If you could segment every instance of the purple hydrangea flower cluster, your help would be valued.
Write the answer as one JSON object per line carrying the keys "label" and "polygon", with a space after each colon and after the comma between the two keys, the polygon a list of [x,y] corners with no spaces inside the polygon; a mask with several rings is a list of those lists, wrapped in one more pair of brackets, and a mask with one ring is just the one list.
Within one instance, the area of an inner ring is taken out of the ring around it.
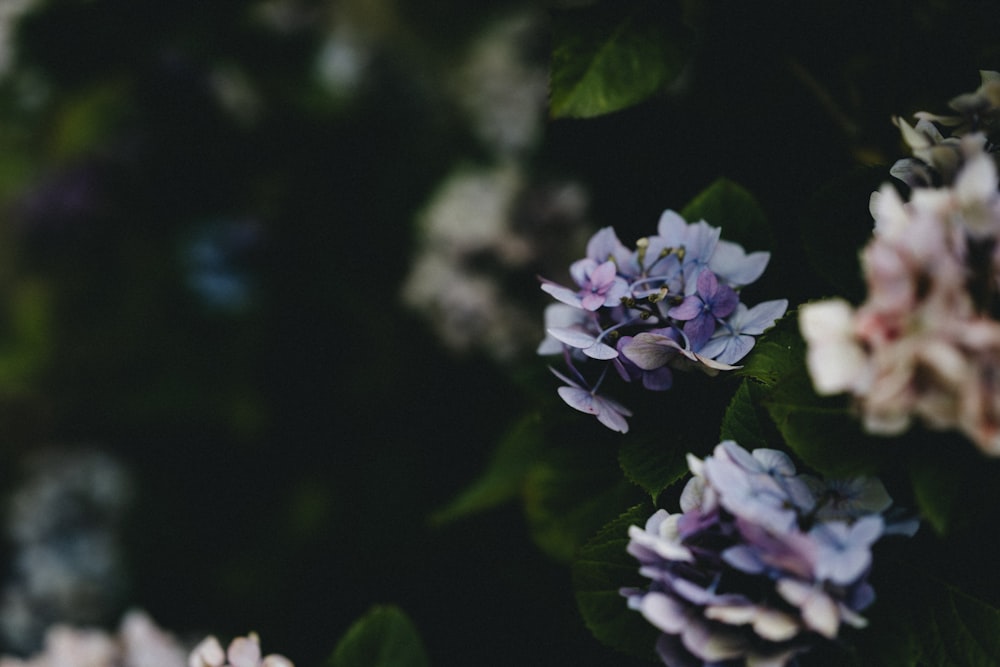
{"label": "purple hydrangea flower cluster", "polygon": [[[552,371],[567,384],[558,393],[570,407],[596,416],[607,428],[627,433],[629,410],[615,401],[597,394],[610,366],[627,382],[638,381],[649,390],[660,391],[671,388],[673,370],[699,369],[710,375],[732,369],[754,347],[755,339],[787,311],[787,299],[767,301],[750,308],[740,301],[740,289],[760,278],[771,257],[767,252],[746,253],[740,245],[720,239],[721,229],[702,221],[689,224],[672,209],[661,214],[656,235],[639,239],[634,250],[623,245],[611,227],[602,228],[588,241],[586,257],[571,264],[570,274],[577,287],[570,288],[542,279],[542,289],[560,302],[549,306],[545,315],[547,336],[538,349],[539,355],[563,354],[570,375]],[[590,381],[577,366],[587,359],[605,362],[596,380]]]}
{"label": "purple hydrangea flower cluster", "polygon": [[883,485],[873,477],[828,483],[797,472],[788,455],[774,449],[745,450],[733,441],[724,441],[704,460],[687,457],[693,475],[680,495],[681,512],[673,515],[661,509],[651,516],[644,527],[631,526],[628,552],[640,561],[640,573],[652,581],[646,589],[626,588],[621,591],[632,607],[662,632],[655,648],[669,667],[735,667],[744,665],[781,667],[822,641],[836,638],[842,626],[863,627],[867,622],[860,614],[875,598],[867,577],[872,565],[872,545],[886,533],[913,534],[916,522],[888,522],[883,515],[892,502]]}

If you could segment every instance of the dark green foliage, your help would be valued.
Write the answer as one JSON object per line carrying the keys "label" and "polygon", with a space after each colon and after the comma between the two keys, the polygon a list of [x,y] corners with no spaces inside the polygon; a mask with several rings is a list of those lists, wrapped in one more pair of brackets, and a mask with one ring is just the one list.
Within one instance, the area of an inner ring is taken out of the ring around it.
{"label": "dark green foliage", "polygon": [[680,22],[680,12],[674,3],[661,0],[623,0],[619,2],[601,3],[585,8],[554,13],[550,113],[557,118],[592,117],[624,109],[662,91],[681,74],[690,38]]}
{"label": "dark green foliage", "polygon": [[648,585],[648,581],[639,575],[637,561],[625,551],[628,541],[628,528],[632,525],[643,526],[652,510],[647,503],[633,507],[606,525],[589,541],[583,546],[573,562],[572,571],[577,604],[587,626],[600,641],[631,655],[651,659],[657,631],[637,612],[627,608],[625,599],[619,592],[620,587]]}
{"label": "dark green foliage", "polygon": [[412,622],[404,612],[395,606],[387,605],[373,607],[367,614],[352,625],[341,639],[327,663],[327,667],[428,667],[430,663],[420,637]]}

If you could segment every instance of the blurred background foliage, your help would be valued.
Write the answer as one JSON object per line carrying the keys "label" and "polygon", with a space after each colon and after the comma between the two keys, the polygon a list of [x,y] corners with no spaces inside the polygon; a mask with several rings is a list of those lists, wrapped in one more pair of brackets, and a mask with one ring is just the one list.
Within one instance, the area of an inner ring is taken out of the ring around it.
{"label": "blurred background foliage", "polygon": [[[628,664],[590,638],[575,607],[566,561],[585,538],[643,493],[618,477],[616,439],[551,402],[554,386],[531,351],[542,334],[536,272],[552,278],[582,251],[585,229],[614,224],[623,240],[649,233],[663,208],[679,208],[721,176],[753,192],[774,229],[774,256],[762,291],[779,289],[793,303],[839,291],[868,228],[867,197],[903,150],[890,116],[930,108],[978,84],[977,70],[1000,68],[996,13],[989,2],[666,2],[657,17],[682,23],[684,65],[666,87],[634,106],[593,119],[548,118],[545,102],[552,27],[568,25],[594,3],[355,0],[17,0],[0,8],[0,463],[4,489],[18,489],[32,454],[95,447],[119,460],[134,481],[121,535],[121,593],[102,607],[102,622],[112,623],[126,606],[143,606],[163,626],[184,634],[261,632],[266,646],[309,666],[327,658],[340,635],[373,603],[397,603],[414,620],[433,665]],[[496,305],[538,320],[538,335],[519,328],[499,339],[512,345],[500,356],[488,331],[457,347],[439,329],[484,326],[478,319],[447,321],[450,301],[404,303],[404,285],[435,238],[429,212],[449,181],[472,173],[484,179],[457,218],[476,225],[477,204],[496,196],[517,243],[470,245],[462,265],[513,301]],[[531,407],[563,441],[582,441],[579,459],[557,449],[527,472],[526,505],[494,505],[522,490],[507,489],[474,516],[446,523],[440,512],[484,468],[503,433],[517,433]],[[548,478],[575,465],[580,474],[557,479],[576,495],[601,488],[596,509],[568,508]],[[7,563],[14,563],[18,543],[9,537]],[[849,202],[854,216],[829,220]],[[10,648],[28,651],[30,636]]]}

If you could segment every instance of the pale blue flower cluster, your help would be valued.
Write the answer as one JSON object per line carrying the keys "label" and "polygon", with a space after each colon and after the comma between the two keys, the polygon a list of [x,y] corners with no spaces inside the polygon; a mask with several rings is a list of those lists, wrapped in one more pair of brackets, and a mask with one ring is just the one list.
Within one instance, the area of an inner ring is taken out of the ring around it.
{"label": "pale blue flower cluster", "polygon": [[733,441],[724,441],[703,461],[689,455],[688,462],[693,475],[680,496],[681,513],[655,512],[643,528],[631,526],[628,550],[640,563],[640,573],[652,581],[646,589],[626,588],[621,591],[632,607],[662,632],[655,648],[664,663],[672,667],[701,667],[784,666],[819,642],[835,639],[843,625],[863,627],[867,621],[859,614],[875,600],[868,578],[872,563],[872,545],[885,534],[914,534],[915,521],[893,521],[884,516],[892,502],[881,482],[872,477],[826,483],[808,475],[798,474],[788,455],[774,449],[745,450]]}
{"label": "pale blue flower cluster", "polygon": [[[552,371],[567,384],[558,391],[565,402],[575,409],[595,415],[607,428],[627,433],[629,410],[615,401],[597,393],[610,366],[626,381],[640,381],[647,390],[667,390],[672,384],[672,371],[696,368],[713,375],[722,370],[731,370],[754,347],[755,339],[787,311],[787,299],[767,301],[750,308],[740,301],[739,289],[759,279],[771,258],[768,252],[747,253],[740,245],[720,239],[721,229],[702,221],[690,224],[674,211],[666,210],[660,218],[656,235],[640,239],[633,250],[623,245],[611,227],[602,228],[589,240],[585,256],[569,268],[575,289],[544,280],[541,288],[560,302],[549,306],[545,315],[547,336],[538,349],[540,355],[563,353],[569,374]],[[595,380],[590,380],[577,365],[587,359],[605,362]]]}

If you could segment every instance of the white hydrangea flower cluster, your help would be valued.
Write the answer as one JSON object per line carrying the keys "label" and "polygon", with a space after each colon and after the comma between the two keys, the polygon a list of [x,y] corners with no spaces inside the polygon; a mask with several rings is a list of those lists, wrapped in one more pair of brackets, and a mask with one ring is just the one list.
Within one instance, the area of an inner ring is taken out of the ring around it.
{"label": "white hydrangea flower cluster", "polygon": [[[954,118],[919,114],[916,128],[896,120],[917,158],[898,162],[893,171],[912,188],[906,199],[889,183],[871,196],[870,211],[875,221],[874,235],[860,256],[869,294],[857,310],[840,298],[807,304],[800,308],[800,327],[808,345],[807,365],[818,394],[851,393],[868,431],[880,434],[902,434],[915,418],[934,429],[958,429],[988,454],[1000,457],[1000,241],[1000,198],[994,148],[987,134],[999,108],[990,92],[998,85],[997,74],[986,72],[980,91],[954,99],[951,106],[963,116]],[[957,128],[946,138],[932,122]]]}

